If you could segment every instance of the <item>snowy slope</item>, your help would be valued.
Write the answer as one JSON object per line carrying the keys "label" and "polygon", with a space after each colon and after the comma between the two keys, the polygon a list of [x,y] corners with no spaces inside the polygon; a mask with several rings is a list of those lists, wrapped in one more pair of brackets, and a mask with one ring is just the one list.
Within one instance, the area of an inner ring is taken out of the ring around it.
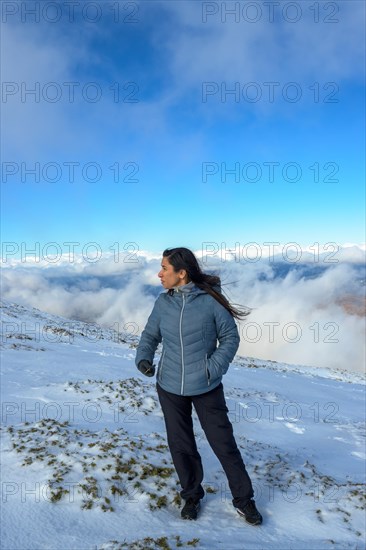
{"label": "snowy slope", "polygon": [[276,549],[365,548],[365,395],[364,380],[360,374],[285,364],[237,356],[224,379],[224,387],[237,441],[255,487],[256,502],[265,519],[261,527],[250,527],[233,510],[226,478],[195,417],[195,431],[204,466],[206,494],[198,522],[187,522],[180,519],[179,487],[166,444],[164,423],[153,380],[141,377],[134,364],[136,339],[97,326],[65,319],[5,301],[2,305],[1,371],[2,411],[1,451],[2,469],[1,549],[117,550],[127,548]]}

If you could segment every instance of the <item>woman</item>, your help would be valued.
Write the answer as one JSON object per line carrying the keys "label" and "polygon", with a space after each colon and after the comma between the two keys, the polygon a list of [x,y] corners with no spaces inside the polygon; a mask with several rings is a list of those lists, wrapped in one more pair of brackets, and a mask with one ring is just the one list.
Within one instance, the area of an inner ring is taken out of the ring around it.
{"label": "woman", "polygon": [[234,318],[239,319],[248,314],[232,306],[220,291],[220,277],[207,274],[202,271],[194,254],[188,248],[181,247],[164,250],[159,275],[163,287],[168,290],[159,295],[142,333],[136,354],[136,364],[140,372],[147,376],[155,375],[154,354],[161,340],[163,347],[157,374],[157,390],[165,421],[168,443],[172,458],[182,489],[180,493],[185,502],[180,515],[185,519],[197,519],[201,501],[205,493],[202,486],[203,470],[194,435],[192,417],[192,403],[195,408],[201,425],[210,445],[225,471],[233,498],[232,502],[237,511],[249,524],[256,525],[262,524],[262,517],[255,505],[253,488],[234,437],[223,392],[222,377],[226,372],[239,346],[240,338]]}

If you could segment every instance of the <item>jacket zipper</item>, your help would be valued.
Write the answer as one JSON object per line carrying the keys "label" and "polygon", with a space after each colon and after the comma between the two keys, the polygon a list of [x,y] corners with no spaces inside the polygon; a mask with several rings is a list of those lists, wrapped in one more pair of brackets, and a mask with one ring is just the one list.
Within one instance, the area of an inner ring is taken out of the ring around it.
{"label": "jacket zipper", "polygon": [[182,293],[183,301],[183,303],[180,316],[180,337],[181,349],[182,369],[181,391],[182,396],[183,395],[184,383],[184,356],[183,347],[182,328],[182,318],[185,305],[185,297],[184,293]]}

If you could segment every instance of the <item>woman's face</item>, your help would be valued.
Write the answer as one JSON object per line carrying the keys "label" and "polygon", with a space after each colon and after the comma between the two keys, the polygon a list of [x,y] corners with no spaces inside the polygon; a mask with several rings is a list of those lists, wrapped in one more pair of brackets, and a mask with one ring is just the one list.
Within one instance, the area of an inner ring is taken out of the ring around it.
{"label": "woman's face", "polygon": [[186,270],[180,270],[177,272],[175,272],[173,266],[169,262],[168,257],[163,257],[161,264],[161,269],[158,274],[162,284],[166,289],[170,289],[176,286],[180,286],[186,284],[188,281]]}

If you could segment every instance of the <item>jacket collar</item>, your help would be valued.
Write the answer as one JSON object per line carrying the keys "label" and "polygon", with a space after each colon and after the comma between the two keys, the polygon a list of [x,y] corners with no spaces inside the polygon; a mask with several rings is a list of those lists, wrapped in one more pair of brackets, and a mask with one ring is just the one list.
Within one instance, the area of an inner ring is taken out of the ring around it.
{"label": "jacket collar", "polygon": [[196,293],[200,293],[202,292],[191,280],[190,282],[184,285],[177,286],[170,289],[167,292],[170,296],[182,294],[180,295],[187,295]]}
{"label": "jacket collar", "polygon": [[189,293],[195,288],[195,284],[191,281],[190,282],[184,285],[173,287],[174,292],[180,292],[185,293],[183,294]]}

